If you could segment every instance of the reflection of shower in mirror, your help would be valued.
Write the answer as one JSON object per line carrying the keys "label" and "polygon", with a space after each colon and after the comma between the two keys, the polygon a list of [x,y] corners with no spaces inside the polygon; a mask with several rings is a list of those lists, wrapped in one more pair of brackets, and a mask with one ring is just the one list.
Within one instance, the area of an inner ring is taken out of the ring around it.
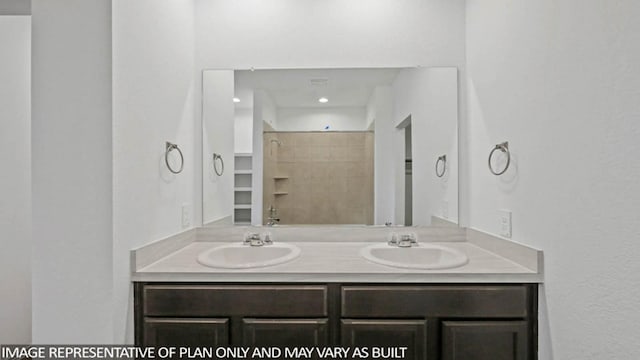
{"label": "reflection of shower in mirror", "polygon": [[[249,221],[255,225],[265,225],[269,217],[269,204],[278,210],[279,225],[306,224],[393,224],[429,225],[435,217],[441,223],[457,223],[458,214],[457,153],[458,80],[456,67],[413,68],[367,68],[240,70],[203,70],[202,122],[203,126],[203,158],[210,159],[203,166],[210,166],[211,151],[225,155],[225,165],[234,170],[234,176],[219,177],[217,182],[203,180],[203,218],[206,224]],[[445,152],[447,161],[444,181],[436,181],[433,171],[434,161]],[[412,166],[411,182],[407,184],[405,171],[407,144],[411,152]],[[411,119],[411,142],[406,141],[405,129],[397,127],[410,115]],[[247,164],[237,168],[230,159],[239,159],[239,154]],[[237,104],[228,101],[235,96],[243,100]],[[318,102],[319,97],[330,99],[325,103]]]}
{"label": "reflection of shower in mirror", "polygon": [[[276,143],[278,147],[281,146],[282,146],[282,142],[279,140],[275,139],[271,139],[271,144],[272,146],[274,142],[275,143]],[[271,145],[270,149],[270,155],[273,156],[273,148]]]}

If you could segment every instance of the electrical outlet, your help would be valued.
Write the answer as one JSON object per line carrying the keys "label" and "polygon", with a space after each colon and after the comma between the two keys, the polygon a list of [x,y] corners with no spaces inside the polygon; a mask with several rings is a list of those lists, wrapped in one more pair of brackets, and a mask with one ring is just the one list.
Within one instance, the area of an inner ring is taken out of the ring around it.
{"label": "electrical outlet", "polygon": [[182,227],[185,228],[189,227],[191,225],[190,206],[189,204],[183,204],[182,207]]}
{"label": "electrical outlet", "polygon": [[512,214],[510,211],[506,210],[499,210],[499,221],[500,235],[507,238],[511,238],[512,234]]}
{"label": "electrical outlet", "polygon": [[449,205],[448,201],[446,200],[445,199],[442,203],[442,216],[444,219],[448,219]]}

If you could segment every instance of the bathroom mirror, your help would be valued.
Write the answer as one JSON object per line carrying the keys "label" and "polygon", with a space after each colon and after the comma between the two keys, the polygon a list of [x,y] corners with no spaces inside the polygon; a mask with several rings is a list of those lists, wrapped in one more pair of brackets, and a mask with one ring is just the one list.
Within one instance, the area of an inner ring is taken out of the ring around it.
{"label": "bathroom mirror", "polygon": [[203,191],[203,225],[208,226],[219,224],[289,225],[313,224],[408,225],[456,225],[458,220],[458,98],[457,69],[453,67],[423,68],[288,69],[268,70],[206,70],[202,71]]}

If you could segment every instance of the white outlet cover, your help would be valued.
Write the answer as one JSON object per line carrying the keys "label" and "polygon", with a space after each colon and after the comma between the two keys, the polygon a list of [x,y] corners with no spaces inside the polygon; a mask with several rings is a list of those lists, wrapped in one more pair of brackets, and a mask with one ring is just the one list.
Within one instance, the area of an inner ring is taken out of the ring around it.
{"label": "white outlet cover", "polygon": [[512,215],[511,211],[507,210],[499,210],[499,235],[508,238],[512,238]]}

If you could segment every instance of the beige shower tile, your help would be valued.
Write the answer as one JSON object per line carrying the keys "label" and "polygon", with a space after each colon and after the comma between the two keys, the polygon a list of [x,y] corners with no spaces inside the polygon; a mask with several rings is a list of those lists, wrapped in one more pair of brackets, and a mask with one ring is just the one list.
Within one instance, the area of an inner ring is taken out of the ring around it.
{"label": "beige shower tile", "polygon": [[347,161],[351,161],[364,162],[365,158],[365,155],[364,148],[360,148],[350,147],[346,153],[346,157],[345,160]]}
{"label": "beige shower tile", "polygon": [[351,161],[353,162],[347,162],[347,177],[351,178],[356,177],[364,177],[365,173],[364,164],[359,162]]}
{"label": "beige shower tile", "polygon": [[312,161],[329,161],[330,159],[330,147],[313,146],[309,148],[309,160]]}
{"label": "beige shower tile", "polygon": [[334,133],[332,134],[331,143],[332,146],[343,147],[349,146],[348,145],[348,140],[349,133],[343,133],[337,132],[339,133]]}
{"label": "beige shower tile", "polygon": [[295,202],[291,195],[289,194],[287,195],[280,195],[276,196],[276,204],[277,208],[288,208],[293,207],[295,206]]}
{"label": "beige shower tile", "polygon": [[292,133],[292,140],[291,140],[296,147],[309,147],[311,142],[312,134],[310,133],[300,132],[298,133]]}
{"label": "beige shower tile", "polygon": [[365,133],[355,132],[351,132],[353,133],[347,133],[347,146],[349,147],[362,148],[365,146]]}
{"label": "beige shower tile", "polygon": [[329,144],[329,140],[326,136],[325,138],[326,133],[308,133],[309,136],[308,141],[308,145],[311,147],[325,147]]}
{"label": "beige shower tile", "polygon": [[334,176],[328,178],[327,181],[333,194],[338,194],[338,196],[343,197],[347,192],[347,185],[348,181],[346,177],[340,177]]}
{"label": "beige shower tile", "polygon": [[345,146],[333,146],[327,149],[329,149],[329,159],[333,161],[343,161],[345,160],[347,156],[348,148]]}
{"label": "beige shower tile", "polygon": [[279,162],[290,162],[295,160],[295,153],[294,151],[295,147],[291,146],[286,146],[282,146],[278,148],[278,153],[277,158]]}
{"label": "beige shower tile", "polygon": [[333,162],[333,167],[332,174],[333,176],[342,177],[346,177],[348,173],[348,163],[344,161],[337,161]]}
{"label": "beige shower tile", "polygon": [[280,141],[282,146],[293,146],[294,144],[295,133],[283,132],[279,132],[277,133],[276,134],[276,138]]}
{"label": "beige shower tile", "polygon": [[310,206],[311,200],[311,194],[306,187],[295,187],[290,194],[292,200],[298,208],[299,207],[305,207]]}
{"label": "beige shower tile", "polygon": [[291,184],[290,183],[289,179],[281,179],[277,180],[275,179],[271,179],[274,183],[274,187],[276,192],[288,192]]}
{"label": "beige shower tile", "polygon": [[295,207],[294,209],[293,207],[292,223],[299,224],[309,224],[310,222],[310,211],[308,208],[300,207]]}
{"label": "beige shower tile", "polygon": [[295,146],[294,149],[294,157],[296,161],[306,161],[310,159],[310,148],[307,146]]}
{"label": "beige shower tile", "polygon": [[289,176],[292,174],[293,170],[291,170],[295,168],[295,162],[278,162],[277,164],[277,168],[274,174],[275,177],[275,175],[282,176]]}

